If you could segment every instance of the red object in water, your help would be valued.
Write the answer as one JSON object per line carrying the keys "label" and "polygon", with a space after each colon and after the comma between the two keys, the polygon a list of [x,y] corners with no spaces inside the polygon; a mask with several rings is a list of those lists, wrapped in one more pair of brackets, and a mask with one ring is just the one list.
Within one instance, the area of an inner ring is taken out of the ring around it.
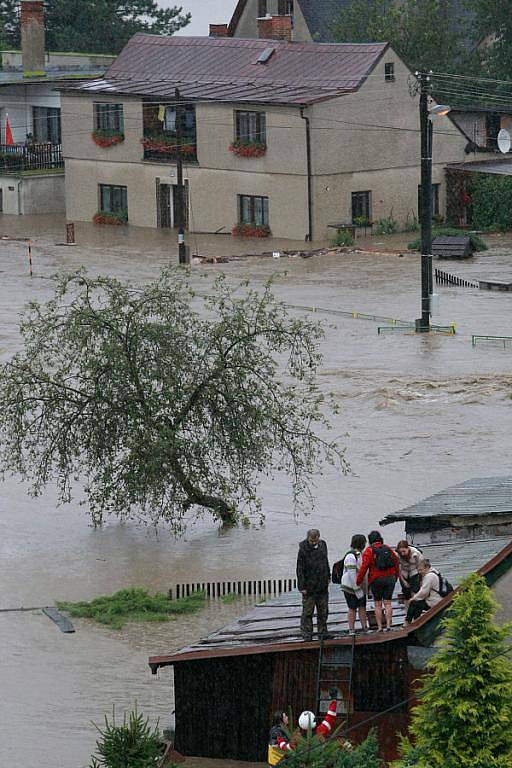
{"label": "red object in water", "polygon": [[10,117],[6,116],[5,133],[5,141],[6,145],[14,145],[14,141],[13,136],[10,125],[9,118]]}

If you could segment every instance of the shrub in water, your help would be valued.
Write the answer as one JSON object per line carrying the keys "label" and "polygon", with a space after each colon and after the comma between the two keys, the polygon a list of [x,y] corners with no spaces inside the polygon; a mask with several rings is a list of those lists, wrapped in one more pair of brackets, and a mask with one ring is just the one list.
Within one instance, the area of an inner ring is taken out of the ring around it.
{"label": "shrub in water", "polygon": [[56,607],[74,617],[90,618],[100,623],[108,625],[115,629],[121,629],[127,621],[159,622],[173,620],[176,615],[192,613],[200,609],[204,603],[204,592],[197,592],[187,597],[172,601],[164,593],[157,593],[153,596],[149,595],[147,591],[141,588],[129,588],[121,590],[110,596],[101,596],[90,602],[58,602]]}
{"label": "shrub in water", "polygon": [[339,230],[336,235],[331,241],[331,247],[343,247],[352,246],[354,243],[354,239],[350,231],[344,230]]}
{"label": "shrub in water", "polygon": [[376,233],[379,235],[387,235],[395,233],[398,231],[398,224],[391,214],[389,217],[377,220],[376,225]]}

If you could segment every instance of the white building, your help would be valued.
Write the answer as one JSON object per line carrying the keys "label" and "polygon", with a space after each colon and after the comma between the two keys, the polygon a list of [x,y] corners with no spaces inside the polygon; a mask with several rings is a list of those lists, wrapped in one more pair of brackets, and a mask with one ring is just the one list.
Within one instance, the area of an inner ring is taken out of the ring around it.
{"label": "white building", "polygon": [[[45,51],[44,0],[21,0],[22,51],[1,51],[0,86],[0,213],[15,214],[56,213],[65,212],[64,181],[64,164],[61,145],[61,98],[57,88],[62,82],[79,80],[102,75],[114,58],[113,56],[69,53],[50,53]],[[7,122],[12,135],[14,144],[8,143]]]}

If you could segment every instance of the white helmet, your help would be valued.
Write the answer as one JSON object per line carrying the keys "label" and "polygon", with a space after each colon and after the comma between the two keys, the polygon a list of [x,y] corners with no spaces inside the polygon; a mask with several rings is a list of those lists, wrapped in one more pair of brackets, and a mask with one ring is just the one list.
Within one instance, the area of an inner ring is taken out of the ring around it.
{"label": "white helmet", "polygon": [[315,728],[316,722],[314,713],[310,711],[304,711],[300,716],[298,722],[299,728],[302,730],[306,730]]}

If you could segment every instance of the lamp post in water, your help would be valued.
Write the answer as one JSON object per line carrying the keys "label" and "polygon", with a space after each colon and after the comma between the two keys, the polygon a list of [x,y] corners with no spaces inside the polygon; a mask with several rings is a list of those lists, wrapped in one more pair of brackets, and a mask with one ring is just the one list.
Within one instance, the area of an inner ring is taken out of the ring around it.
{"label": "lamp post in water", "polygon": [[431,298],[433,291],[432,256],[432,173],[433,119],[447,115],[451,108],[446,105],[435,105],[429,108],[429,101],[432,86],[430,74],[416,73],[419,82],[420,98],[421,167],[420,210],[421,244],[421,317],[416,320],[416,330],[422,332],[430,331],[431,307]]}

